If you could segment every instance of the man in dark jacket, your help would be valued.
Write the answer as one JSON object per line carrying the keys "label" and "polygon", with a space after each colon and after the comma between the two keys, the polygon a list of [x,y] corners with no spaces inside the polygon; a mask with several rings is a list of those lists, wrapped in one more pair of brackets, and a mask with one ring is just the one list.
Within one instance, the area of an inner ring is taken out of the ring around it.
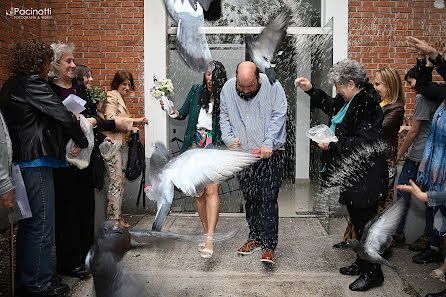
{"label": "man in dark jacket", "polygon": [[[307,78],[297,78],[295,84],[303,90],[310,96],[312,105],[319,108],[331,117],[331,127],[338,139],[338,142],[322,143],[317,145],[322,148],[323,173],[322,178],[327,178],[328,175],[337,175],[342,161],[342,157],[346,158],[355,153],[364,146],[376,144],[381,139],[383,115],[380,105],[380,96],[369,82],[364,67],[356,61],[346,59],[335,64],[329,72],[329,79],[335,84],[337,95],[333,98],[320,89],[315,89]],[[363,230],[367,222],[376,216],[378,201],[385,198],[388,181],[388,169],[384,154],[375,154],[368,157],[360,173],[361,177],[344,175],[343,180],[344,185],[341,189],[339,203],[346,205],[358,240],[362,237]],[[384,280],[380,265],[371,263],[358,257],[352,265],[340,268],[340,273],[346,275],[361,275],[349,287],[352,291],[365,291],[382,284]]]}

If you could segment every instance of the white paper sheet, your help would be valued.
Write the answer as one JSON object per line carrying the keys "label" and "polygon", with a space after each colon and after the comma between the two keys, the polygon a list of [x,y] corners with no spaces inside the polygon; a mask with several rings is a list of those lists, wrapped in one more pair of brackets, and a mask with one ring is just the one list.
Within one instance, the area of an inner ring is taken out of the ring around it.
{"label": "white paper sheet", "polygon": [[86,102],[86,101],[79,97],[73,94],[71,94],[62,102],[70,112],[78,114],[85,110],[84,104],[85,106]]}

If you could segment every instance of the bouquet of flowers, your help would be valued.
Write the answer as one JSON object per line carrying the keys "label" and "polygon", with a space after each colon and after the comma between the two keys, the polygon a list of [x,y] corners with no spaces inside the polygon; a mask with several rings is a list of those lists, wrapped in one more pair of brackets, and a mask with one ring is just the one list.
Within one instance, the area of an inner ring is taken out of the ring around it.
{"label": "bouquet of flowers", "polygon": [[168,97],[173,95],[174,93],[174,88],[172,83],[170,79],[159,79],[154,76],[153,78],[154,84],[154,85],[150,90],[150,94],[157,99],[161,101],[162,100],[164,104],[164,110],[170,117],[175,118],[177,117],[175,113],[174,114],[173,106],[174,106],[172,101],[168,99]]}
{"label": "bouquet of flowers", "polygon": [[170,79],[159,79],[154,76],[153,78],[154,84],[154,86],[150,89],[151,95],[158,99],[159,99],[163,96],[168,97],[173,95],[174,93],[174,88]]}

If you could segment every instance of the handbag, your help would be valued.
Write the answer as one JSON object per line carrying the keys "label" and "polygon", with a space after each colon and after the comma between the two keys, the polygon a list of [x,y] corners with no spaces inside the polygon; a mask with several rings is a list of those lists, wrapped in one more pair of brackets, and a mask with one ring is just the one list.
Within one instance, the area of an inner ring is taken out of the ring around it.
{"label": "handbag", "polygon": [[[128,144],[129,147],[128,152],[128,160],[127,164],[126,175],[127,179],[131,181],[137,179],[142,173],[142,176],[137,199],[136,205],[139,205],[140,198],[145,182],[145,171],[146,167],[145,158],[145,151],[143,146],[140,140],[139,131],[135,132],[131,132],[130,137]],[[143,207],[145,207],[145,195],[143,195]]]}

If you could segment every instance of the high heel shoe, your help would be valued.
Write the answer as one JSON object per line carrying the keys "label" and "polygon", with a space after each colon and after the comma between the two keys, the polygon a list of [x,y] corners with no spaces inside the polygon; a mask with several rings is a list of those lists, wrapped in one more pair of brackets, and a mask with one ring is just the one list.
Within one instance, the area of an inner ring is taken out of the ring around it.
{"label": "high heel shoe", "polygon": [[[206,239],[205,246],[201,251],[201,257],[207,259],[212,257],[214,248],[214,241],[212,236],[207,236]],[[213,243],[212,244],[212,249],[206,248],[206,244],[209,242]]]}

